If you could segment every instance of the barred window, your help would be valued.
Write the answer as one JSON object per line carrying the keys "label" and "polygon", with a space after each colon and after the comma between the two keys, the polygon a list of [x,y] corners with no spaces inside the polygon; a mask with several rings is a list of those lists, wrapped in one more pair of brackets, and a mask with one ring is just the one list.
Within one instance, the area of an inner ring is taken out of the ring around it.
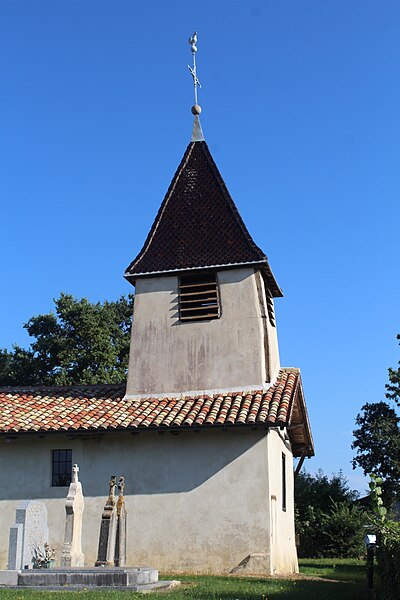
{"label": "barred window", "polygon": [[57,487],[68,486],[71,482],[72,458],[72,449],[62,449],[60,450],[52,450],[52,486]]}
{"label": "barred window", "polygon": [[208,272],[181,276],[179,284],[179,317],[181,321],[215,319],[220,317],[220,305],[218,288],[216,274]]}

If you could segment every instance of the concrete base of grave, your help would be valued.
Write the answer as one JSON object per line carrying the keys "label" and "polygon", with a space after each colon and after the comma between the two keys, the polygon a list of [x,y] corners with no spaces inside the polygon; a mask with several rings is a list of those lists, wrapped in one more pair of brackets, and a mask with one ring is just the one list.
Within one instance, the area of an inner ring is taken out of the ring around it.
{"label": "concrete base of grave", "polygon": [[0,587],[6,586],[7,587],[14,587],[18,585],[18,574],[21,572],[17,570],[0,570]]}
{"label": "concrete base of grave", "polygon": [[158,571],[150,568],[128,568],[98,567],[89,569],[81,568],[71,568],[33,569],[17,571],[0,571],[0,586],[4,587],[62,589],[94,588],[98,587],[128,589],[136,592],[166,589],[178,584],[180,582],[158,581]]}

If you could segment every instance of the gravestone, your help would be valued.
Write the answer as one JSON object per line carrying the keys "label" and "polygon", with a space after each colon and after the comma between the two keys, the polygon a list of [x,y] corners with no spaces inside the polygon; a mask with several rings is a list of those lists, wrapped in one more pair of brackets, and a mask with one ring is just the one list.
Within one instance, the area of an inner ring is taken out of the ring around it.
{"label": "gravestone", "polygon": [[16,523],[10,527],[8,568],[17,570],[22,569],[29,569],[33,568],[33,559],[35,552],[38,548],[43,548],[48,541],[47,512],[45,505],[41,502],[31,500],[21,501],[16,510]]}
{"label": "gravestone", "polygon": [[125,567],[126,563],[126,549],[127,515],[124,498],[125,477],[120,477],[118,483],[118,489],[119,495],[117,503],[117,523],[116,538],[114,562],[116,567]]}
{"label": "gravestone", "polygon": [[10,526],[9,541],[8,566],[8,570],[17,570],[21,569],[22,559],[23,526],[21,523],[17,523]]}
{"label": "gravestone", "polygon": [[78,479],[79,467],[75,463],[72,470],[72,481],[70,485],[65,505],[66,515],[64,543],[61,556],[61,567],[84,567],[84,555],[82,551],[82,519],[84,507],[84,500],[81,483]]}
{"label": "gravestone", "polygon": [[109,484],[109,495],[103,510],[100,531],[98,551],[97,561],[95,562],[95,566],[113,566],[114,564],[115,547],[116,543],[117,519],[117,511],[115,495],[116,480],[116,476],[112,475],[110,479]]}

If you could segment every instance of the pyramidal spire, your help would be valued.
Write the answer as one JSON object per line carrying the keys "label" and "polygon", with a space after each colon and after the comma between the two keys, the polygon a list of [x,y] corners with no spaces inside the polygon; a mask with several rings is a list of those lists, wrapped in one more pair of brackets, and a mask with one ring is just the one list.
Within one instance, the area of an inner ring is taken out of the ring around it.
{"label": "pyramidal spire", "polygon": [[188,65],[188,67],[193,79],[194,91],[194,104],[191,110],[194,117],[194,122],[191,141],[194,142],[205,141],[204,135],[202,129],[200,122],[199,116],[201,112],[201,108],[198,102],[198,88],[202,88],[200,82],[197,76],[196,58],[197,48],[197,32],[195,31],[192,37],[189,37],[189,42],[191,49],[193,60],[193,66]]}

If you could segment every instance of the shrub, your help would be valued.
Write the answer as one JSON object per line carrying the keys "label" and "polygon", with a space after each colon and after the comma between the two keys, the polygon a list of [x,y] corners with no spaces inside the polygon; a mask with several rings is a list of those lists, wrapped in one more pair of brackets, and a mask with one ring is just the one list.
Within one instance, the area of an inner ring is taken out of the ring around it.
{"label": "shrub", "polygon": [[332,502],[332,509],[322,524],[322,530],[324,545],[324,555],[327,557],[336,557],[349,558],[362,556],[364,552],[364,526],[366,522],[366,516],[362,509],[356,506],[343,502]]}
{"label": "shrub", "polygon": [[381,589],[379,596],[380,600],[397,600],[400,596],[400,523],[388,518],[386,509],[383,505],[382,494],[382,479],[371,474],[371,481],[370,485],[371,493],[371,498],[374,506],[375,516],[374,523],[377,534],[377,553],[378,571]]}
{"label": "shrub", "polygon": [[349,558],[362,556],[364,548],[363,544],[364,530],[366,519],[365,513],[358,507],[344,501],[338,502],[332,501],[326,511],[310,506],[302,521],[297,521],[297,528],[300,538],[299,556],[312,558],[333,557]]}
{"label": "shrub", "polygon": [[362,509],[354,505],[354,501],[358,496],[357,492],[349,489],[348,482],[341,472],[329,477],[319,470],[315,476],[301,471],[296,478],[295,485],[296,530],[300,538],[299,556],[312,558],[335,557],[360,557],[363,553],[363,542],[365,517]]}

